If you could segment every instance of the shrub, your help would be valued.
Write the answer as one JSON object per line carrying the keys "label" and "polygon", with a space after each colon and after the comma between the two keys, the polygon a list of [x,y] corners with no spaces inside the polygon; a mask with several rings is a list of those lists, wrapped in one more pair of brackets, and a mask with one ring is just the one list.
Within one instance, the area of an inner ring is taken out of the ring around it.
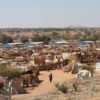
{"label": "shrub", "polygon": [[66,87],[63,83],[62,85],[59,85],[57,86],[58,90],[62,92],[63,93],[67,93],[68,90],[67,85]]}
{"label": "shrub", "polygon": [[21,73],[18,69],[14,68],[8,68],[5,64],[5,66],[0,65],[0,75],[4,77],[8,77],[8,79],[12,79],[17,77],[21,77],[20,76],[22,72]]}
{"label": "shrub", "polygon": [[29,38],[27,37],[23,36],[22,35],[21,40],[23,43],[28,42]]}

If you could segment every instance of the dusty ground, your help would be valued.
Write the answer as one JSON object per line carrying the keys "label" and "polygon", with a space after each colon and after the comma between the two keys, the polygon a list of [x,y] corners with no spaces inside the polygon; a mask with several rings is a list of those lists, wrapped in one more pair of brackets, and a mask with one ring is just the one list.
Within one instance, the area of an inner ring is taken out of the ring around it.
{"label": "dusty ground", "polygon": [[[78,80],[75,78],[76,76],[77,75],[73,75],[70,73],[65,73],[61,70],[54,70],[52,71],[51,71],[53,75],[53,81],[54,82],[50,83],[48,78],[49,72],[45,71],[41,71],[40,74],[39,79],[43,81],[38,87],[36,87],[32,90],[33,89],[28,89],[29,94],[18,95],[14,95],[12,96],[12,100],[84,100],[85,97],[85,100],[100,100],[100,74],[95,74],[94,77],[88,79],[82,80]],[[68,88],[68,92],[65,94],[57,90],[56,86],[55,88],[55,83],[59,83],[58,82],[62,84],[66,84]],[[78,92],[75,92],[72,86],[72,84],[76,81],[76,79],[78,83]],[[93,93],[92,91],[93,88]]]}
{"label": "dusty ground", "polygon": [[38,87],[35,87],[32,91],[30,88],[29,92],[28,90],[29,94],[18,95],[14,95],[12,96],[12,100],[35,100],[33,99],[35,95],[36,96],[37,96],[45,94],[51,92],[55,90],[55,83],[60,82],[60,83],[71,79],[74,77],[75,77],[75,76],[69,73],[65,73],[61,70],[55,70],[51,71],[53,75],[53,81],[54,82],[50,83],[48,78],[49,72],[45,71],[41,71],[40,74],[39,79],[43,81]]}
{"label": "dusty ground", "polygon": [[[71,80],[68,80],[62,84],[66,86],[67,86],[68,91],[66,92],[68,93],[62,93],[62,92],[57,90],[50,93],[48,93],[44,95],[39,96],[35,97],[38,99],[36,100],[100,100],[100,74],[98,75],[93,75],[95,76],[87,79],[81,80],[75,78]],[[77,83],[78,89],[78,90],[76,93],[73,87],[73,83]]]}

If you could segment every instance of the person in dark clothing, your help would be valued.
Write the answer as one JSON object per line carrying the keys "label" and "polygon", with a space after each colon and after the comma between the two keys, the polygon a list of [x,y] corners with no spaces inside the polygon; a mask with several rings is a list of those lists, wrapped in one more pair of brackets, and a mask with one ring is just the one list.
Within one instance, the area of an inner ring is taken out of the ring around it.
{"label": "person in dark clothing", "polygon": [[50,84],[52,81],[52,77],[53,79],[52,73],[49,74],[49,78]]}

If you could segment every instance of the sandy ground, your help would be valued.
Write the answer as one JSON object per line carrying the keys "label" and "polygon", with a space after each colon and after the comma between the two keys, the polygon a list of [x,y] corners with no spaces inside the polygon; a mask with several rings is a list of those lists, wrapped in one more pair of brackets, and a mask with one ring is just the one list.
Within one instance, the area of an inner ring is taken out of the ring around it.
{"label": "sandy ground", "polygon": [[12,100],[33,100],[34,96],[42,95],[46,93],[52,92],[55,88],[54,84],[55,86],[55,82],[56,84],[57,82],[61,83],[67,80],[69,80],[75,77],[75,76],[70,73],[65,73],[61,70],[55,70],[51,71],[53,75],[53,81],[51,84],[49,81],[49,77],[48,79],[49,72],[45,71],[41,71],[39,77],[40,80],[42,80],[42,83],[37,87],[35,87],[32,91],[31,89],[27,91],[30,92],[28,94],[18,95],[14,95],[12,96]]}

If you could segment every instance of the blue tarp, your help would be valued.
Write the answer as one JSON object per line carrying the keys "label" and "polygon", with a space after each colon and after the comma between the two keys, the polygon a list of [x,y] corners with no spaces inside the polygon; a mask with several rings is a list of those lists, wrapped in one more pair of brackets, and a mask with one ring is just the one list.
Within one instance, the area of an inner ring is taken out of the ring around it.
{"label": "blue tarp", "polygon": [[10,46],[7,42],[6,44],[2,44],[3,47],[9,47]]}
{"label": "blue tarp", "polygon": [[93,43],[93,41],[80,41],[80,44],[85,45],[86,44]]}

